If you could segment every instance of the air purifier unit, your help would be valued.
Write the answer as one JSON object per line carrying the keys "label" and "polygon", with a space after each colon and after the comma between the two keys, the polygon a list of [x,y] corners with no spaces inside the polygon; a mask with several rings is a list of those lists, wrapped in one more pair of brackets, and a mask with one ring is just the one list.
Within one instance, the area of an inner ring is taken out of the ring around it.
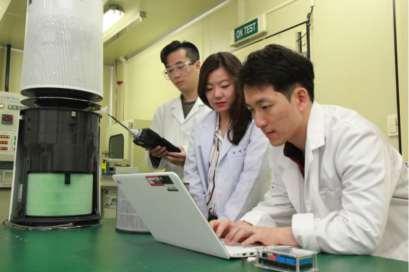
{"label": "air purifier unit", "polygon": [[103,55],[102,24],[103,0],[28,0],[25,39],[21,85],[21,94],[29,98],[20,102],[29,108],[20,110],[18,118],[17,147],[15,157],[9,218],[11,224],[30,227],[65,226],[87,226],[98,225],[101,218],[100,195],[100,114],[94,112],[101,108],[95,103],[103,99],[102,72],[103,66],[102,59]]}

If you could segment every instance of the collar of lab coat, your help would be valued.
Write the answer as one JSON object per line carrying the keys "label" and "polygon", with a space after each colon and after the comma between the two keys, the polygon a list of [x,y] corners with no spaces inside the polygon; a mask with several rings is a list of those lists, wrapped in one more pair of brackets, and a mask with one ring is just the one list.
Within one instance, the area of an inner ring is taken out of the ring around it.
{"label": "collar of lab coat", "polygon": [[319,163],[319,154],[318,149],[325,144],[325,108],[316,102],[314,102],[311,110],[307,128],[307,135],[305,155],[305,191],[304,189],[305,206],[308,212],[316,211],[321,215],[328,214],[328,210],[322,201],[319,194],[319,186],[320,182],[319,171],[320,168]]}
{"label": "collar of lab coat", "polygon": [[[200,125],[199,133],[201,149],[202,149],[203,160],[207,169],[208,168],[211,149],[214,139],[215,127],[217,123],[217,116],[218,116],[217,112],[213,110],[203,119]],[[218,161],[220,161],[225,156],[232,146],[232,144],[226,136],[223,141],[221,150],[220,151]]]}
{"label": "collar of lab coat", "polygon": [[213,110],[209,112],[199,125],[200,129],[199,130],[199,134],[201,150],[202,158],[204,163],[204,167],[206,167],[206,174],[208,170],[210,157],[211,147],[213,143],[214,135],[214,129],[216,125],[217,119],[217,112]]}
{"label": "collar of lab coat", "polygon": [[324,107],[316,102],[314,102],[312,106],[308,122],[307,129],[307,135],[305,153],[305,167],[304,165],[305,173],[305,181],[308,178],[309,174],[310,165],[314,158],[314,155],[319,155],[313,151],[317,149],[325,144],[325,114]]}
{"label": "collar of lab coat", "polygon": [[[313,102],[308,121],[307,130],[307,135],[305,153],[305,163],[304,167],[305,171],[305,180],[307,180],[309,169],[314,156],[313,154],[315,149],[317,149],[325,144],[325,116],[324,107],[317,103],[318,102]],[[279,161],[280,165],[285,168],[288,168],[289,160],[281,159]],[[284,158],[284,154],[281,154],[281,157]]]}
{"label": "collar of lab coat", "polygon": [[[318,148],[325,145],[325,108],[316,102],[314,102],[311,109],[307,127],[307,134],[305,154],[305,161],[304,196],[304,202],[307,212],[316,211],[320,211],[320,214],[326,214],[325,205],[318,207],[313,203],[311,203],[310,199],[314,200],[313,202],[319,203],[319,195],[317,195],[319,191],[319,155]],[[303,212],[299,197],[301,192],[300,191],[299,183],[302,177],[298,168],[297,164],[283,155],[284,144],[280,148],[280,153],[281,153],[277,159],[279,164],[285,169],[282,178],[288,188],[291,188],[292,193],[288,196],[298,212]],[[314,204],[313,207],[310,205]]]}
{"label": "collar of lab coat", "polygon": [[[222,147],[219,154],[218,162],[220,162],[225,156],[233,145],[228,138],[226,133],[223,142]],[[232,138],[232,131],[230,131],[230,138]]]}
{"label": "collar of lab coat", "polygon": [[171,106],[172,111],[171,111],[173,116],[182,124],[194,116],[195,114],[201,107],[205,106],[200,98],[201,97],[198,97],[194,105],[185,119],[184,117],[182,103],[182,101],[181,97],[183,97],[181,95],[180,98],[174,100]]}
{"label": "collar of lab coat", "polygon": [[305,153],[309,152],[322,146],[325,144],[325,114],[324,107],[316,102],[314,102],[312,106],[308,122],[307,128],[306,151]]}

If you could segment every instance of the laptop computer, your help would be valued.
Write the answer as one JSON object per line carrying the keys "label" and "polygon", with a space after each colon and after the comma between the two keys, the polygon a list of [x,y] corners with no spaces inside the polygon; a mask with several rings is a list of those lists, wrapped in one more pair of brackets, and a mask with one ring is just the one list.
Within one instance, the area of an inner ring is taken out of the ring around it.
{"label": "laptop computer", "polygon": [[244,247],[240,245],[226,245],[219,239],[215,233],[181,180],[174,172],[163,172],[161,173],[129,174],[125,175],[114,175],[113,178],[132,206],[142,219],[153,236],[158,241],[168,244],[226,259],[233,258],[255,256],[258,248],[263,247],[258,245]]}

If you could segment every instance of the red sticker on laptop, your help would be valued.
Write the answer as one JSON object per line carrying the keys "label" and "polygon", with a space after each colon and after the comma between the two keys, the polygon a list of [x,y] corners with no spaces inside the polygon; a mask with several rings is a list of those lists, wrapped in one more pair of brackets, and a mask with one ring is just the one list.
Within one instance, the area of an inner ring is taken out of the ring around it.
{"label": "red sticker on laptop", "polygon": [[162,180],[161,176],[146,176],[147,181],[148,181],[151,186],[164,186],[164,184]]}

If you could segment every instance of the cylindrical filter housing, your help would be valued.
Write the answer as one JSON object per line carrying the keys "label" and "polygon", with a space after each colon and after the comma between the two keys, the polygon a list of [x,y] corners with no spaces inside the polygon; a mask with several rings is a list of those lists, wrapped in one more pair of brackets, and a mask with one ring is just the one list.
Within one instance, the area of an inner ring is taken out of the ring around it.
{"label": "cylindrical filter housing", "polygon": [[103,73],[103,45],[102,24],[103,6],[101,0],[73,0],[69,1],[55,0],[28,0],[24,53],[21,86],[21,94],[31,97],[61,97],[78,98],[93,101],[100,101],[103,97],[102,77]]}
{"label": "cylindrical filter housing", "polygon": [[62,108],[32,108],[19,111],[20,115],[14,179],[11,206],[10,221],[20,224],[61,224],[65,222],[97,222],[101,219],[99,205],[99,167],[100,157],[99,153],[100,115],[93,112],[83,110]]}
{"label": "cylindrical filter housing", "polygon": [[95,171],[94,167],[95,158],[100,156],[96,153],[99,149],[99,119],[102,117],[96,113],[78,110],[51,108],[34,108],[21,111],[21,115],[24,121],[20,127],[21,133],[23,134],[22,143],[27,150],[26,161],[29,162],[26,169],[30,172],[38,172],[91,173]]}

